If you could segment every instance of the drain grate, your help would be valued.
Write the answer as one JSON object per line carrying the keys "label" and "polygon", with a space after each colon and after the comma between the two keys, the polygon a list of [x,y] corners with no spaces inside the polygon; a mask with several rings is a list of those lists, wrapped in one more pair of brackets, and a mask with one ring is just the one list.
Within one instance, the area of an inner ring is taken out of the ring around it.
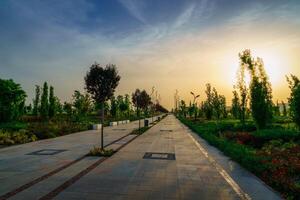
{"label": "drain grate", "polygon": [[29,153],[26,155],[54,155],[68,150],[65,149],[43,149],[41,150]]}
{"label": "drain grate", "polygon": [[173,132],[173,130],[169,129],[163,129],[159,131],[163,132]]}
{"label": "drain grate", "polygon": [[152,159],[167,160],[176,160],[175,155],[176,154],[170,153],[164,153],[150,152],[146,152],[143,157],[143,159]]}

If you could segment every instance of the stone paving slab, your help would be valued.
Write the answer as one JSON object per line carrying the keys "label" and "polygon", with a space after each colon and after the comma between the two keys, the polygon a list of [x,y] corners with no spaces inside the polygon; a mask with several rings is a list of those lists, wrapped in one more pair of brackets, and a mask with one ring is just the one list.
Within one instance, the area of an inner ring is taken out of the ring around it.
{"label": "stone paving slab", "polygon": [[[89,130],[55,138],[19,145],[0,149],[0,180],[1,184],[0,191],[0,196],[21,186],[54,170],[71,162],[88,153],[93,146],[99,146],[100,142],[100,130]],[[138,128],[138,122],[135,121],[130,123],[116,126],[123,131],[113,130],[117,127],[104,127],[104,144],[107,144],[130,133],[135,129]],[[54,155],[28,155],[29,153],[41,150],[43,149],[62,149],[67,150]]]}
{"label": "stone paving slab", "polygon": [[[176,119],[172,116],[168,116],[164,120],[136,139],[113,156],[108,159],[92,171],[55,197],[55,199],[158,199],[240,199],[240,197],[211,164],[201,152]],[[143,159],[143,155],[147,152],[175,153],[177,160],[165,160]],[[173,131],[160,131],[168,129]]]}

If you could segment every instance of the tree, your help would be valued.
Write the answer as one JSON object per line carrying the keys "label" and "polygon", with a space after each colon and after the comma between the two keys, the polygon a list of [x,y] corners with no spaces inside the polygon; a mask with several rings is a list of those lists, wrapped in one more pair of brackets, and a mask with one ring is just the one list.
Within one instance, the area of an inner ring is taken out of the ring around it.
{"label": "tree", "polygon": [[12,79],[7,80],[1,79],[0,80],[0,122],[6,122],[18,119],[22,114],[24,110],[24,106],[26,95],[25,91],[21,88],[20,84],[15,83]]}
{"label": "tree", "polygon": [[211,86],[208,82],[208,84],[206,84],[206,90],[205,92],[207,96],[206,102],[205,100],[204,104],[204,109],[205,117],[209,120],[211,120],[213,115],[213,95]]}
{"label": "tree", "polygon": [[127,111],[127,116],[129,117],[130,116],[131,104],[129,94],[125,94],[125,98],[124,103],[126,105]]}
{"label": "tree", "polygon": [[123,96],[119,95],[117,98],[118,104],[119,109],[122,115],[125,115],[126,113],[129,109],[130,104],[129,103],[127,98],[126,100],[126,95],[124,100]]}
{"label": "tree", "polygon": [[186,119],[186,114],[187,110],[185,101],[183,100],[181,100],[179,105],[180,111],[180,115],[185,117]]}
{"label": "tree", "polygon": [[289,99],[288,98],[289,102],[291,116],[294,122],[297,124],[298,128],[300,128],[300,82],[299,78],[294,75],[290,75],[290,79],[288,76],[287,79],[291,93]]}
{"label": "tree", "polygon": [[275,116],[280,116],[281,114],[280,109],[280,105],[278,100],[277,99],[276,105],[273,106],[273,111]]}
{"label": "tree", "polygon": [[262,59],[258,58],[256,60],[252,58],[250,50],[245,50],[240,55],[241,65],[247,68],[250,73],[251,78],[250,89],[250,104],[252,116],[255,122],[258,129],[265,128],[267,124],[272,118],[272,109],[273,105],[272,100],[272,92],[271,85],[269,81],[265,71],[264,66]]}
{"label": "tree", "polygon": [[89,95],[87,94],[82,94],[77,90],[75,90],[73,96],[73,101],[72,105],[75,109],[74,111],[77,120],[81,120],[81,119],[86,117],[89,112],[91,111],[92,103]]}
{"label": "tree", "polygon": [[284,115],[282,116],[287,116],[287,112],[286,103],[282,101],[281,103],[283,108],[282,114]]}
{"label": "tree", "polygon": [[235,89],[233,92],[233,96],[231,110],[232,116],[236,119],[240,119],[240,114],[241,110],[240,105],[240,100],[238,94],[238,93]]}
{"label": "tree", "polygon": [[132,101],[134,105],[136,108],[137,115],[139,119],[139,130],[140,128],[140,110],[146,111],[151,102],[151,98],[144,89],[142,92],[140,89],[136,89],[134,93],[132,95]]}
{"label": "tree", "polygon": [[118,108],[118,104],[116,99],[113,95],[110,99],[110,113],[112,117],[116,118],[117,116]]}
{"label": "tree", "polygon": [[38,85],[34,86],[36,87],[35,90],[35,99],[33,101],[33,115],[38,116],[39,112],[40,98],[40,86]]}
{"label": "tree", "polygon": [[64,101],[63,107],[63,111],[69,116],[71,116],[73,112],[72,105],[71,103],[65,102]]}
{"label": "tree", "polygon": [[104,115],[104,103],[114,95],[115,90],[119,83],[121,77],[118,75],[118,71],[116,70],[116,66],[111,64],[107,65],[106,66],[105,68],[96,63],[90,67],[90,68],[85,77],[85,81],[86,89],[91,95],[95,102],[99,102],[101,105],[101,121],[102,125],[101,132],[101,149],[104,149],[103,140],[103,135]]}
{"label": "tree", "polygon": [[48,86],[47,82],[44,82],[42,95],[41,98],[41,104],[40,113],[43,119],[47,119],[48,117],[49,108],[48,95]]}
{"label": "tree", "polygon": [[49,117],[52,118],[56,115],[56,108],[55,101],[54,90],[53,86],[50,86],[49,99]]}
{"label": "tree", "polygon": [[[245,76],[245,65],[240,60],[240,68],[237,75],[238,80],[237,84],[238,92],[239,90],[240,108],[240,120],[242,124],[243,128],[245,125],[245,121],[247,112],[248,96],[248,89],[246,85]],[[240,57],[240,54],[239,55]]]}

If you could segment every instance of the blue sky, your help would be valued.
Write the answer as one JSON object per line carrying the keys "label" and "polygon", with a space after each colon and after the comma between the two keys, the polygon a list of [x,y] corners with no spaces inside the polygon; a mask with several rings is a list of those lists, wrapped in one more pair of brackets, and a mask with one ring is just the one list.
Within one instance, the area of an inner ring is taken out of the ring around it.
{"label": "blue sky", "polygon": [[[70,100],[72,94],[75,89],[83,89],[83,78],[90,65],[96,61],[102,64],[111,63],[116,63],[122,78],[117,91],[119,94],[131,93],[137,87],[149,90],[154,85],[161,95],[163,104],[170,108],[173,101],[172,97],[175,89],[179,89],[182,97],[187,100],[190,89],[201,93],[206,82],[210,82],[230,99],[233,78],[238,60],[237,53],[246,48],[251,48],[259,57],[266,58],[266,62],[279,73],[270,75],[271,80],[276,88],[275,97],[281,99],[286,99],[287,92],[276,82],[283,82],[284,76],[276,77],[283,73],[293,73],[300,76],[294,53],[300,49],[300,13],[300,2],[296,0],[292,1],[270,0],[252,1],[232,0],[102,0],[1,0],[0,5],[0,60],[1,78],[12,78],[17,82],[21,83],[31,100],[35,85],[47,81],[56,88],[56,93],[63,101]],[[279,55],[284,55],[284,58],[274,61]],[[224,78],[224,73],[228,73],[228,78]]]}

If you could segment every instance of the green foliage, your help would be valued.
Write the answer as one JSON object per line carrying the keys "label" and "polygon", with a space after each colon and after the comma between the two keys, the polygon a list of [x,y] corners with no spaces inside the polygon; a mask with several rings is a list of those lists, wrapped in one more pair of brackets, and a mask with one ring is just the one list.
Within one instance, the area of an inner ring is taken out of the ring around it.
{"label": "green foliage", "polygon": [[24,110],[24,104],[26,96],[25,90],[24,92],[19,84],[15,83],[12,79],[6,80],[0,79],[0,123],[2,122],[6,122],[14,120],[16,120],[23,114]]}
{"label": "green foliage", "polygon": [[118,103],[115,97],[113,95],[110,100],[110,106],[111,104],[110,108],[110,112],[111,116],[116,117],[117,116],[118,108]]}
{"label": "green foliage", "polygon": [[206,102],[205,100],[204,105],[204,112],[206,119],[210,120],[211,118],[212,120],[213,114],[213,96],[212,89],[210,84],[206,84],[206,90],[205,92],[207,96]]}
{"label": "green foliage", "polygon": [[40,100],[40,86],[38,85],[34,86],[36,87],[35,90],[35,99],[33,99],[33,115],[38,116],[39,112]]}
{"label": "green foliage", "polygon": [[233,96],[231,108],[231,112],[232,116],[236,119],[240,119],[241,108],[240,105],[240,100],[238,94],[238,93],[235,89],[233,92]]}
{"label": "green foliage", "polygon": [[218,119],[222,118],[226,118],[227,117],[226,102],[225,96],[221,95],[220,96],[215,88],[213,88],[212,103],[214,116]]}
{"label": "green foliage", "polygon": [[250,105],[253,118],[257,126],[257,128],[261,129],[266,127],[268,122],[272,119],[272,94],[271,85],[269,81],[265,71],[264,66],[262,59],[258,58],[255,61],[251,56],[250,50],[246,50],[239,54],[240,58],[241,66],[246,67],[250,73],[251,77],[250,90]]}
{"label": "green foliage", "polygon": [[287,79],[288,83],[291,90],[291,92],[289,100],[290,110],[293,121],[297,124],[298,128],[300,128],[300,81],[297,76],[291,75],[290,78],[288,76]]}
{"label": "green foliage", "polygon": [[47,119],[48,117],[49,108],[48,95],[48,86],[47,82],[44,82],[42,95],[41,97],[41,101],[40,114],[43,119]]}
{"label": "green foliage", "polygon": [[73,101],[72,105],[74,108],[74,114],[76,118],[76,120],[81,120],[79,119],[85,118],[92,109],[92,103],[90,98],[88,94],[81,94],[79,91],[75,90],[73,96]]}
{"label": "green foliage", "polygon": [[31,123],[28,127],[28,131],[32,133],[37,136],[38,139],[42,139],[53,138],[59,136],[67,135],[68,134],[86,130],[89,128],[90,124],[86,122],[73,122],[69,120],[58,119],[57,121],[53,121],[41,122]]}
{"label": "green foliage", "polygon": [[55,101],[54,90],[53,86],[50,86],[49,99],[49,117],[52,118],[56,115],[56,108]]}
{"label": "green foliage", "polygon": [[108,149],[108,150],[100,148],[101,147],[96,147],[94,146],[90,151],[88,154],[88,156],[94,156],[105,157],[109,157],[111,156],[116,152],[112,149]]}
{"label": "green foliage", "polygon": [[142,90],[137,89],[136,90],[132,95],[132,101],[133,105],[137,108],[137,113],[139,116],[139,109],[141,109],[145,112],[146,112],[148,108],[151,103],[151,98],[149,94],[144,90],[140,91]]}
{"label": "green foliage", "polygon": [[71,116],[73,112],[72,105],[71,103],[65,102],[64,101],[63,107],[63,111],[69,116]]}
{"label": "green foliage", "polygon": [[91,96],[95,101],[96,102],[102,103],[110,99],[113,95],[117,86],[118,86],[120,80],[120,76],[119,76],[115,65],[108,65],[104,68],[98,64],[94,63],[90,68],[85,77],[85,81],[86,89],[91,95]]}
{"label": "green foliage", "polygon": [[34,135],[27,132],[26,130],[22,129],[16,132],[9,132],[1,130],[0,131],[0,145],[8,145],[21,144],[30,142],[38,140],[36,139],[38,138]]}

